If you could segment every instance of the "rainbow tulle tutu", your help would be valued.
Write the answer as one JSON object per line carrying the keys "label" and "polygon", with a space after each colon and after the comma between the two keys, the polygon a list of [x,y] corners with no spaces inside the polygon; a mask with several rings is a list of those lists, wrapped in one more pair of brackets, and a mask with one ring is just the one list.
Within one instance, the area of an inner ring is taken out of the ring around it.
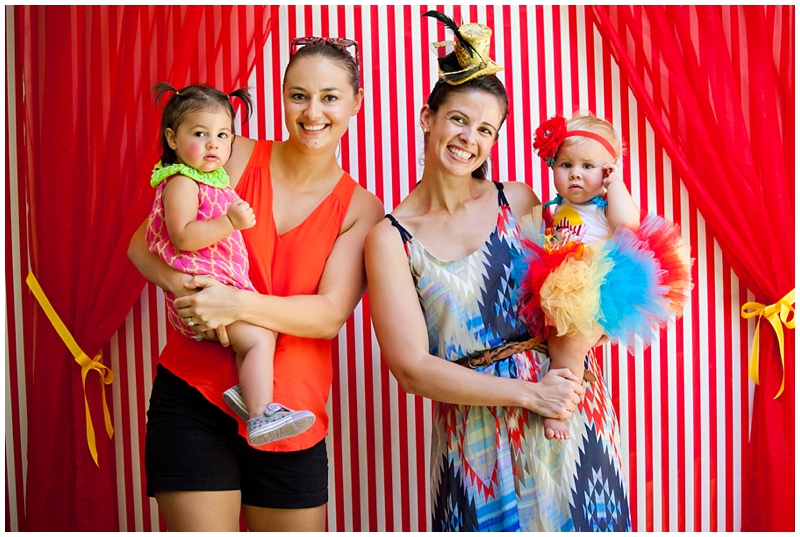
{"label": "rainbow tulle tutu", "polygon": [[520,318],[534,337],[545,339],[553,333],[559,336],[582,335],[588,337],[600,326],[611,341],[632,346],[638,337],[646,346],[650,344],[654,331],[666,325],[669,319],[681,316],[693,285],[691,279],[691,261],[688,245],[681,235],[679,226],[659,216],[647,214],[636,233],[620,225],[609,240],[586,245],[576,242],[556,243],[535,225],[522,226],[520,262],[515,261],[512,276],[518,283],[516,297]]}

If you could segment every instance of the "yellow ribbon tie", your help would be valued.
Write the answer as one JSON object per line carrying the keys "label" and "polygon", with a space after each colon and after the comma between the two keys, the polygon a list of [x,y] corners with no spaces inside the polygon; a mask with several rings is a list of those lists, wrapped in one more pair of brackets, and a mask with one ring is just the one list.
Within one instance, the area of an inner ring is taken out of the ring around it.
{"label": "yellow ribbon tie", "polygon": [[[41,287],[33,274],[29,271],[26,282],[53,326],[68,348],[81,368],[82,383],[84,394],[87,440],[88,446],[95,464],[99,467],[94,431],[85,386],[86,377],[90,371],[95,370],[100,376],[103,384],[110,385],[114,379],[113,371],[101,363],[102,357],[102,350],[93,358],[89,358],[78,345],[74,338],[58,315],[45,295]],[[113,428],[103,387],[102,392],[102,400],[104,415],[105,427],[109,438],[113,438]]]}
{"label": "yellow ribbon tie", "polygon": [[[784,324],[788,329],[794,329],[795,325],[794,313],[795,289],[793,289],[775,304],[767,306],[757,302],[746,302],[741,309],[741,316],[746,319],[758,316],[754,337],[751,349],[748,371],[749,376],[755,383],[759,385],[759,333],[760,321],[764,316],[770,322],[777,336],[783,373],[781,386],[774,399],[778,398],[784,390],[785,380],[784,344],[783,329]],[[790,314],[792,318],[788,320]]]}

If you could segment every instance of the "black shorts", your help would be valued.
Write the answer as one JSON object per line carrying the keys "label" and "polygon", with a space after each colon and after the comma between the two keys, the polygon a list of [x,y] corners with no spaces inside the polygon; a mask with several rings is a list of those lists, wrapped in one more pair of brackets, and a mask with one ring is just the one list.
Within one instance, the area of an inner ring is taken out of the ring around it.
{"label": "black shorts", "polygon": [[255,449],[238,433],[236,420],[211,403],[197,390],[159,364],[152,390],[146,430],[145,463],[148,497],[160,492],[183,491],[216,491],[241,490],[243,504],[258,507],[285,509],[313,508],[326,504],[328,500],[328,466],[326,446],[324,439],[309,449],[292,452],[268,452]]}

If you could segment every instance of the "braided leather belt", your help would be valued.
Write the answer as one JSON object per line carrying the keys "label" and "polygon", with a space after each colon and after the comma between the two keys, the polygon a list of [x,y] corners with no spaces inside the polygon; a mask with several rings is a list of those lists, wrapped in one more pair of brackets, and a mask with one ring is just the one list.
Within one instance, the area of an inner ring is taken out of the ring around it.
{"label": "braided leather belt", "polygon": [[493,348],[475,352],[468,355],[456,361],[457,364],[474,369],[485,365],[489,365],[495,362],[503,360],[513,355],[528,349],[535,349],[540,352],[547,353],[547,349],[546,345],[536,338],[532,338],[527,340],[516,342],[512,342]]}
{"label": "braided leather belt", "polygon": [[[501,361],[513,355],[528,349],[534,349],[541,353],[548,354],[548,350],[546,344],[534,338],[518,342],[511,342],[494,348],[472,353],[456,361],[455,363],[472,369]],[[584,369],[583,380],[594,383],[597,379],[594,373],[588,369]]]}

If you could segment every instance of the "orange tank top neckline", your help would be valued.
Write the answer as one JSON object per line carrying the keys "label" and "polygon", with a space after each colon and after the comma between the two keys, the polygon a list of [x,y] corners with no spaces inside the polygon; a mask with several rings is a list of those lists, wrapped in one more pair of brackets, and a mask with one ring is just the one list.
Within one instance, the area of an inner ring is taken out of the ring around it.
{"label": "orange tank top neckline", "polygon": [[[350,183],[355,182],[348,173],[342,170],[342,173],[335,186],[306,217],[305,219],[293,227],[282,232],[278,232],[278,228],[277,224],[274,220],[274,209],[272,212],[273,223],[276,238],[280,240],[299,229],[319,211],[323,208],[326,202],[331,196],[335,196],[339,198],[349,199],[353,190]],[[248,167],[266,163],[265,169],[268,170],[268,177],[267,186],[274,204],[274,192],[270,165],[272,153],[272,149],[275,142],[270,140],[257,141],[248,162]],[[244,178],[244,174],[240,181]]]}

